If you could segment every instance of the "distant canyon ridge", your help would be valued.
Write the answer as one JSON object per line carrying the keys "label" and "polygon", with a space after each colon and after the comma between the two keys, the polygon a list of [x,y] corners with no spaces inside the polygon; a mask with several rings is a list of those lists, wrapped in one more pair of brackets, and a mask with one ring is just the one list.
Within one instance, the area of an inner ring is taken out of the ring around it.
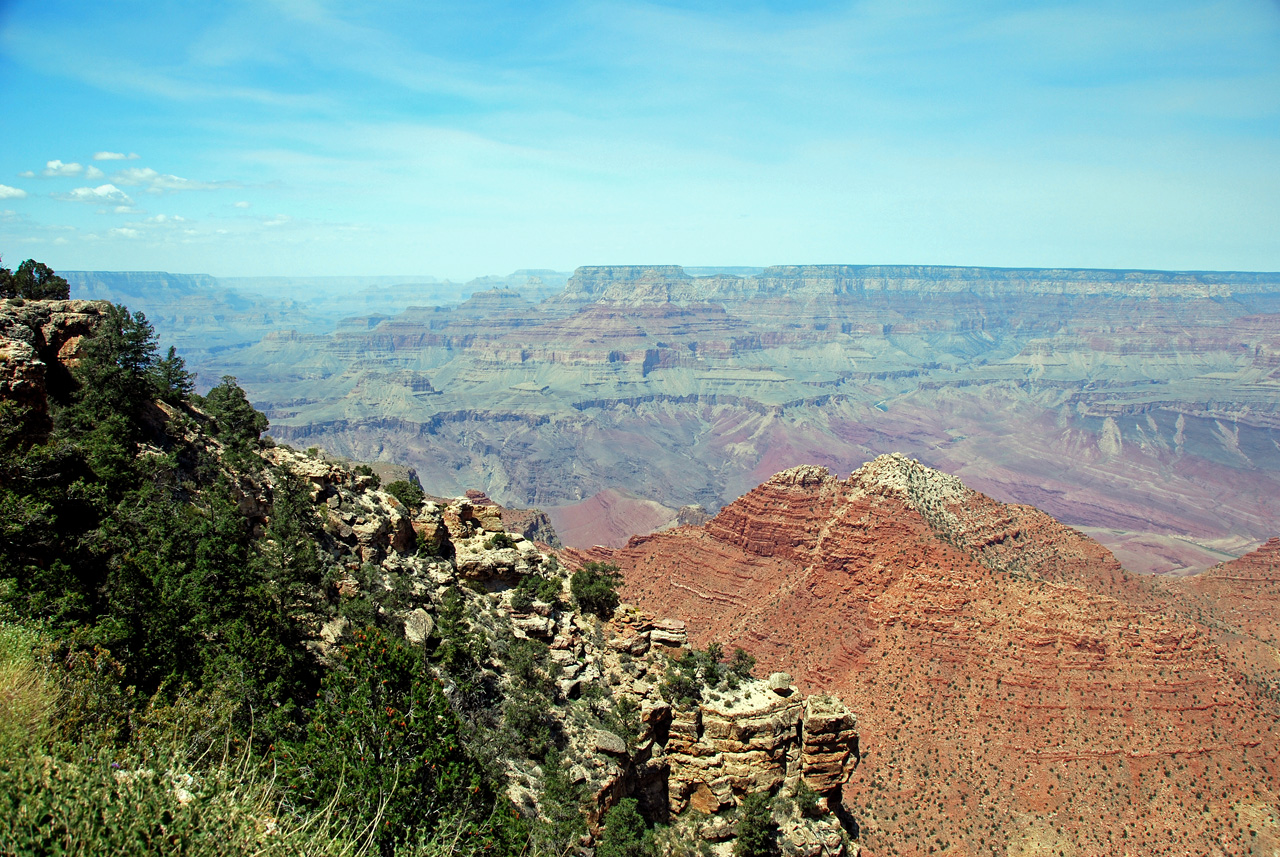
{"label": "distant canyon ridge", "polygon": [[[847,474],[880,453],[903,452],[997,499],[1031,504],[1101,540],[1131,570],[1178,573],[1201,569],[1260,544],[1280,527],[1280,274],[837,265],[688,271],[678,266],[582,267],[570,276],[540,270],[474,283],[467,301],[443,303],[459,290],[433,280],[335,288],[323,312],[307,302],[305,281],[262,291],[169,274],[69,274],[74,296],[122,299],[154,320],[162,338],[179,343],[208,383],[232,373],[269,417],[275,438],[361,460],[392,460],[414,467],[428,493],[452,496],[477,488],[504,505],[542,507],[567,545],[622,545],[628,537],[713,512],[779,471],[809,463]],[[344,319],[342,294],[360,297]]]}

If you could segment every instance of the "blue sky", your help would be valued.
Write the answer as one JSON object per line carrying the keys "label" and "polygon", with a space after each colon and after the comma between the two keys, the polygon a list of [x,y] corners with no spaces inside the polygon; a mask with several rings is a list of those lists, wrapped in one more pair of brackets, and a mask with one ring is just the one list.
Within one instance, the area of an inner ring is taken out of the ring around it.
{"label": "blue sky", "polygon": [[0,252],[9,266],[31,256],[61,269],[164,270],[222,275],[431,274],[459,279],[528,267],[567,269],[583,264],[754,265],[837,262],[1280,270],[1280,1],[1204,2],[692,2],[327,2],[323,0],[184,2],[0,0],[0,88],[9,119],[0,148]]}

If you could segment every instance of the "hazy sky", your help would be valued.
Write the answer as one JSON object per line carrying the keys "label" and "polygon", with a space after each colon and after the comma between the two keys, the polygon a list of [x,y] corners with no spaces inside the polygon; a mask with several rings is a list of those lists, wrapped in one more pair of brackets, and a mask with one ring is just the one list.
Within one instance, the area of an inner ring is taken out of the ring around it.
{"label": "hazy sky", "polygon": [[186,2],[0,0],[0,88],[7,117],[0,150],[0,253],[10,267],[30,255],[61,269],[159,269],[220,275],[430,273],[455,279],[527,268],[640,262],[714,266],[844,262],[1280,270],[1280,1],[1128,2],[600,2],[328,2],[317,0]]}

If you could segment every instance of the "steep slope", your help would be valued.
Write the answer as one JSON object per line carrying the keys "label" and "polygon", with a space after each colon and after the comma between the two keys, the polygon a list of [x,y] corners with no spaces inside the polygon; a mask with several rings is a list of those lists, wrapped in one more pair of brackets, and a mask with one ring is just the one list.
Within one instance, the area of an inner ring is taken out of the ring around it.
{"label": "steep slope", "polygon": [[863,761],[845,797],[863,823],[863,840],[871,854],[980,853],[1269,853],[1277,844],[1275,714],[1252,693],[1205,631],[1169,609],[1157,589],[1125,572],[1102,547],[1032,508],[998,504],[945,475],[900,456],[883,456],[841,481],[819,466],[784,471],[728,506],[704,526],[634,538],[612,557],[624,570],[629,596],[658,610],[687,617],[692,639],[745,646],[769,668],[791,671],[803,687],[833,691],[861,713]]}
{"label": "steep slope", "polygon": [[1280,709],[1280,538],[1272,538],[1255,550],[1233,561],[1222,563],[1203,573],[1167,584],[1166,588],[1186,614],[1199,623],[1220,642],[1220,647],[1233,667],[1245,680],[1250,691],[1264,704]]}

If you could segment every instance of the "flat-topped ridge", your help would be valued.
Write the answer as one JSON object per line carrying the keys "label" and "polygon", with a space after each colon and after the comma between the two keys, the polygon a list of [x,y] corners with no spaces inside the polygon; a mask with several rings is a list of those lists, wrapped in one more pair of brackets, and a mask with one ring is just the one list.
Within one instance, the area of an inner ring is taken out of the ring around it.
{"label": "flat-topped ridge", "polygon": [[1207,298],[1256,293],[1280,293],[1280,273],[1036,268],[1004,268],[916,265],[779,265],[745,276],[721,273],[693,278],[679,265],[618,265],[578,267],[561,296],[562,300],[596,300],[628,303],[746,299],[768,296],[807,296],[842,295],[872,292],[947,293],[971,292],[987,296],[1039,294],[1048,295],[1115,295],[1144,298]]}

